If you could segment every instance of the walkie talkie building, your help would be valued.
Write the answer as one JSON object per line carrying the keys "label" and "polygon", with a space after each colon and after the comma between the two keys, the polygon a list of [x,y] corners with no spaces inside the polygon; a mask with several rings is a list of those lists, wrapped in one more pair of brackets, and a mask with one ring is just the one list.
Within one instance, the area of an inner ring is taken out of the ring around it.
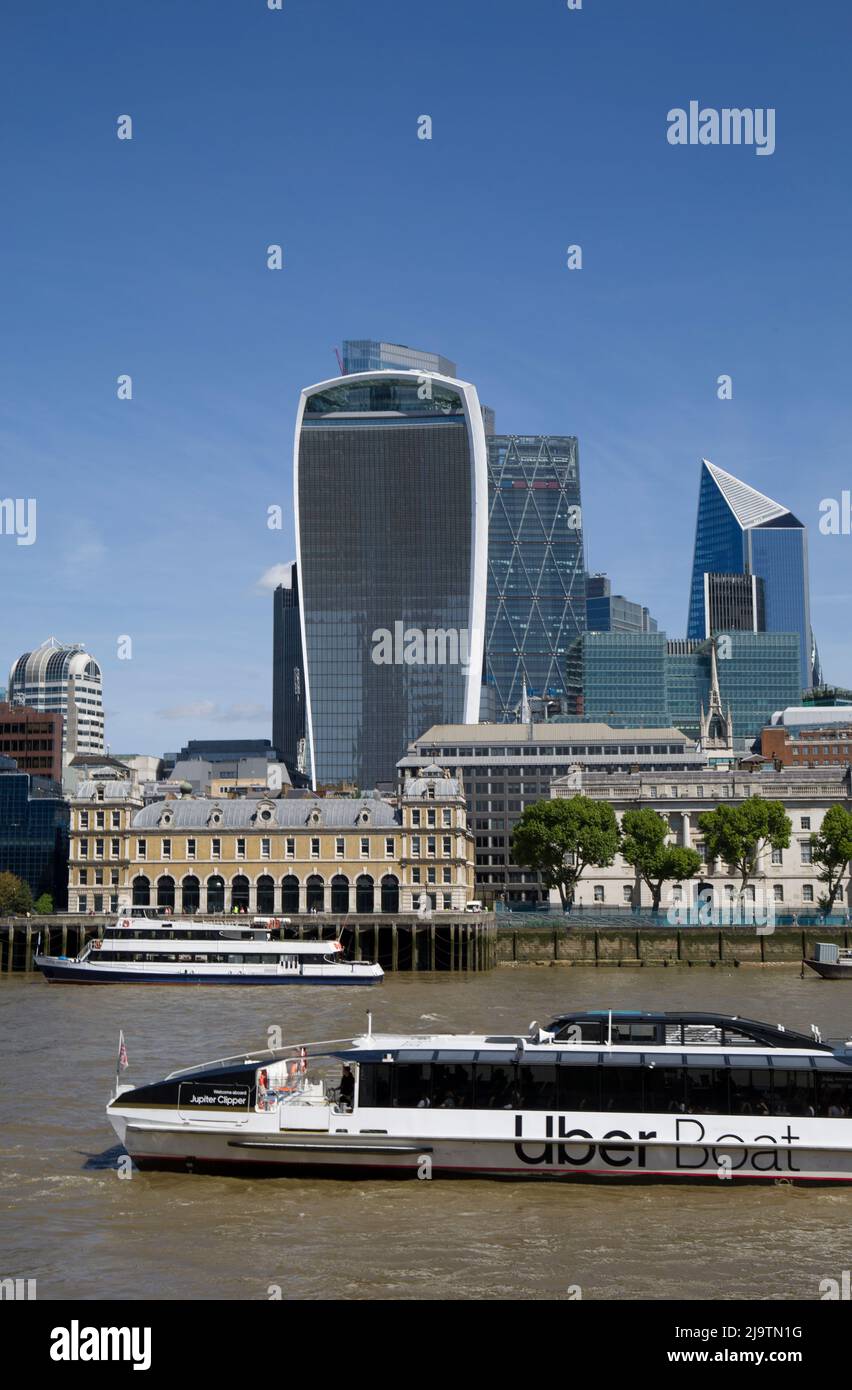
{"label": "walkie talkie building", "polygon": [[483,664],[488,532],[488,492],[485,433],[475,387],[441,375],[386,370],[346,375],[305,389],[300,399],[295,432],[294,495],[310,770],[314,786],[350,783],[363,790],[395,780],[397,763],[411,741],[431,725],[477,721]]}

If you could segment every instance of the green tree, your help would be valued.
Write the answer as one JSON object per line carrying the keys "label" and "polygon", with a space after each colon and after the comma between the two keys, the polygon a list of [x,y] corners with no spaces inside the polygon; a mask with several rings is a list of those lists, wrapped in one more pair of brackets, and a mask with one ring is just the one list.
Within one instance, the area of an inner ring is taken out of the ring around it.
{"label": "green tree", "polygon": [[588,866],[603,867],[612,864],[619,846],[619,831],[614,811],[608,803],[594,801],[580,794],[573,797],[539,801],[526,807],[515,827],[512,838],[512,856],[515,863],[540,873],[546,887],[558,889],[563,909],[573,901],[576,886]]}
{"label": "green tree", "polygon": [[28,884],[10,872],[1,872],[0,877],[0,914],[6,915],[13,914],[23,914],[32,911],[33,906],[33,896]]}
{"label": "green tree", "polygon": [[698,822],[706,844],[706,861],[721,860],[740,875],[740,898],[743,898],[748,881],[756,874],[758,857],[766,848],[783,849],[790,845],[791,823],[781,802],[754,795],[737,805],[720,805],[715,810],[701,814]]}
{"label": "green tree", "polygon": [[839,805],[834,805],[826,813],[819,832],[811,835],[812,861],[819,869],[818,880],[826,886],[827,893],[819,899],[820,906],[827,914],[831,912],[852,855],[852,813]]}
{"label": "green tree", "polygon": [[53,913],[54,909],[53,899],[51,894],[46,892],[41,894],[34,904],[34,912],[40,915],[44,915]]}
{"label": "green tree", "polygon": [[659,911],[663,885],[667,880],[685,880],[693,878],[700,870],[701,856],[693,849],[668,843],[670,828],[665,818],[649,807],[626,811],[622,818],[622,837],[620,852],[625,861],[632,866],[652,894],[652,911]]}

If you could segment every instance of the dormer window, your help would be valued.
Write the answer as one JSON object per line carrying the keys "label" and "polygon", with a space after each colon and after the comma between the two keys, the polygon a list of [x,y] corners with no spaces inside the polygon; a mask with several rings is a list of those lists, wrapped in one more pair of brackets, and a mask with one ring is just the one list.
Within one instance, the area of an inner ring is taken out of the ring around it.
{"label": "dormer window", "polygon": [[308,816],[308,824],[315,825],[321,824],[320,823],[321,818],[318,809],[313,809]]}
{"label": "dormer window", "polygon": [[213,825],[220,825],[222,822],[222,813],[220,808],[216,807],[210,813],[208,817],[208,824]]}
{"label": "dormer window", "polygon": [[172,824],[173,817],[171,811],[165,811],[160,815],[159,824],[162,826],[168,826]]}

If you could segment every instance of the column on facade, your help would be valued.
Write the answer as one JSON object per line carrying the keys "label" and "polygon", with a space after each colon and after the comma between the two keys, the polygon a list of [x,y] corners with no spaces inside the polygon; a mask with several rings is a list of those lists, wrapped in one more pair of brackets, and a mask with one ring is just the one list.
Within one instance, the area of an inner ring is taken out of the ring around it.
{"label": "column on facade", "polygon": [[682,846],[686,848],[692,847],[691,820],[689,811],[682,811]]}
{"label": "column on facade", "polygon": [[255,915],[257,912],[257,886],[255,881],[249,881],[249,895],[248,910],[250,915]]}
{"label": "column on facade", "polygon": [[298,911],[301,916],[307,912],[307,888],[304,880],[301,880],[299,887],[299,904]]}

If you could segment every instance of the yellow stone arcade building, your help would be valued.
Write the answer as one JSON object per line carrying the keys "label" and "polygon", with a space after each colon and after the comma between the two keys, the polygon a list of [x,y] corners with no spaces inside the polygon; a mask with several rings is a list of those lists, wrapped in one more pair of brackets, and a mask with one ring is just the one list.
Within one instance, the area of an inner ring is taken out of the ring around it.
{"label": "yellow stone arcade building", "polygon": [[[170,908],[175,914],[247,912],[291,916],[315,912],[335,914],[417,912],[425,899],[433,911],[462,911],[474,894],[474,836],[468,829],[465,793],[460,779],[432,764],[406,780],[394,801],[374,797],[194,798],[182,796],[141,807],[132,816],[125,838],[128,862],[119,866],[124,902]],[[72,864],[80,862],[80,841],[84,834],[77,812],[72,817]],[[78,887],[71,882],[72,911],[77,904]]]}

